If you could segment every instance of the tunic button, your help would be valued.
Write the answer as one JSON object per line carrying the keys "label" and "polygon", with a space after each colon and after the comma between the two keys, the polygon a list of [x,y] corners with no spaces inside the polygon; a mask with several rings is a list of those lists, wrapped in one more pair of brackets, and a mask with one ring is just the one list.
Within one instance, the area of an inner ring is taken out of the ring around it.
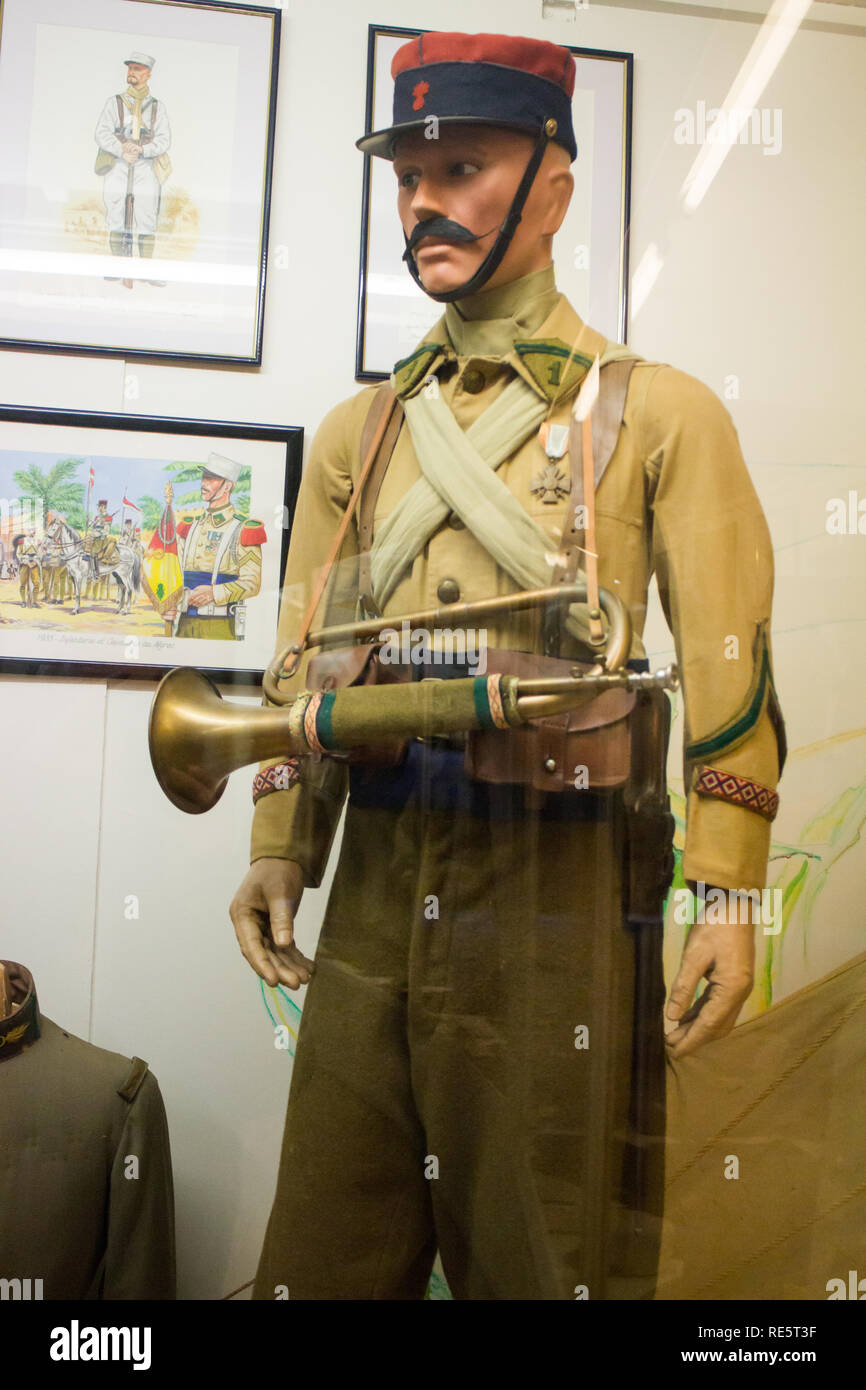
{"label": "tunic button", "polygon": [[437,595],[441,602],[445,604],[453,603],[458,601],[460,597],[460,588],[458,582],[451,578],[446,578],[439,583],[437,590]]}
{"label": "tunic button", "polygon": [[478,394],[483,388],[485,384],[485,378],[483,372],[477,369],[468,369],[463,375],[461,383],[464,390],[471,394]]}
{"label": "tunic button", "polygon": [[449,527],[455,530],[464,529],[465,524],[457,513],[452,512],[448,518],[448,523]]}
{"label": "tunic button", "polygon": [[556,768],[556,762],[553,757],[549,757],[544,760],[544,768],[549,773],[555,772]]}

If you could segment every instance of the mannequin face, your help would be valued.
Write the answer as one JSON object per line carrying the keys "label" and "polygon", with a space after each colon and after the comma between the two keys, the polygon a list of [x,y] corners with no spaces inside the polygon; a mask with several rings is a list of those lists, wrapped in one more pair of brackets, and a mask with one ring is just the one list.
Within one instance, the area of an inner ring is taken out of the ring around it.
{"label": "mannequin face", "polygon": [[[443,215],[482,236],[475,242],[420,241],[414,253],[424,287],[434,293],[448,291],[467,281],[489,252],[516,192],[535,143],[532,135],[499,127],[442,124],[437,139],[426,139],[423,129],[403,136],[397,141],[394,169],[398,184],[398,210],[404,231],[408,236],[418,222]],[[565,214],[573,188],[567,150],[551,142],[546,149],[519,222],[503,260],[482,289],[493,288],[551,264],[552,239]]]}

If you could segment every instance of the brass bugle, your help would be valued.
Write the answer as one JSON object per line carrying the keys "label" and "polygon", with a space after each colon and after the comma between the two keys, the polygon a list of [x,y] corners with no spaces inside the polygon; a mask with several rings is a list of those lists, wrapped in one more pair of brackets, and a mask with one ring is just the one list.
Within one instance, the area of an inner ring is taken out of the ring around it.
{"label": "brass bugle", "polygon": [[[302,647],[295,644],[283,648],[273,659],[263,676],[262,687],[267,699],[274,705],[289,705],[295,697],[279,691],[279,681],[293,675],[303,651],[310,647],[327,646],[378,639],[384,631],[400,629],[404,623],[414,629],[430,630],[439,627],[463,627],[485,619],[510,614],[546,604],[561,605],[586,602],[588,586],[583,582],[524,591],[471,602],[461,602],[401,615],[382,616],[310,631]],[[630,616],[619,596],[607,589],[599,589],[599,603],[609,625],[604,638],[603,665],[606,671],[615,671],[623,667],[629,656],[632,632]]]}
{"label": "brass bugle", "polygon": [[[211,679],[191,668],[180,668],[168,673],[159,684],[150,713],[149,740],[152,765],[164,793],[179,809],[192,814],[207,811],[220,799],[230,773],[248,764],[277,757],[310,755],[311,747],[295,708],[248,708],[224,701]],[[480,727],[476,703],[478,677],[452,680],[431,679],[405,684],[346,688],[330,693],[341,749],[396,739],[465,731]],[[617,686],[635,690],[646,686],[676,687],[675,667],[651,674],[624,670],[563,677],[520,679],[506,675],[500,679],[516,725],[538,716],[573,707],[592,693]],[[309,694],[296,697],[302,716]]]}

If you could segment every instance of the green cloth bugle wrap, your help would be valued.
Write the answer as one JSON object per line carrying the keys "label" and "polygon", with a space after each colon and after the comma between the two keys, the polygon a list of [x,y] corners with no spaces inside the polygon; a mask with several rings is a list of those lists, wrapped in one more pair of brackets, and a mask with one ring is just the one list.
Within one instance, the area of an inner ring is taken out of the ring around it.
{"label": "green cloth bugle wrap", "polygon": [[296,751],[328,752],[397,739],[435,736],[480,729],[508,728],[524,723],[517,711],[517,676],[493,675],[447,680],[430,679],[415,683],[353,687],[299,696],[292,708],[291,725],[293,735],[304,745]]}

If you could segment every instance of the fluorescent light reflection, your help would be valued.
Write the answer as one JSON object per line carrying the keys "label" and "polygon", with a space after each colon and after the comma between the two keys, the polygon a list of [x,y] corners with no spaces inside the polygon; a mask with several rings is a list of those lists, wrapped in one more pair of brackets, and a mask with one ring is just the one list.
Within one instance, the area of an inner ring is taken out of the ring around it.
{"label": "fluorescent light reflection", "polygon": [[813,0],[775,0],[772,5],[719,111],[716,124],[722,136],[702,145],[680,190],[680,194],[685,212],[693,212],[698,207],[723,163],[731,146],[735,142],[797,31]]}

